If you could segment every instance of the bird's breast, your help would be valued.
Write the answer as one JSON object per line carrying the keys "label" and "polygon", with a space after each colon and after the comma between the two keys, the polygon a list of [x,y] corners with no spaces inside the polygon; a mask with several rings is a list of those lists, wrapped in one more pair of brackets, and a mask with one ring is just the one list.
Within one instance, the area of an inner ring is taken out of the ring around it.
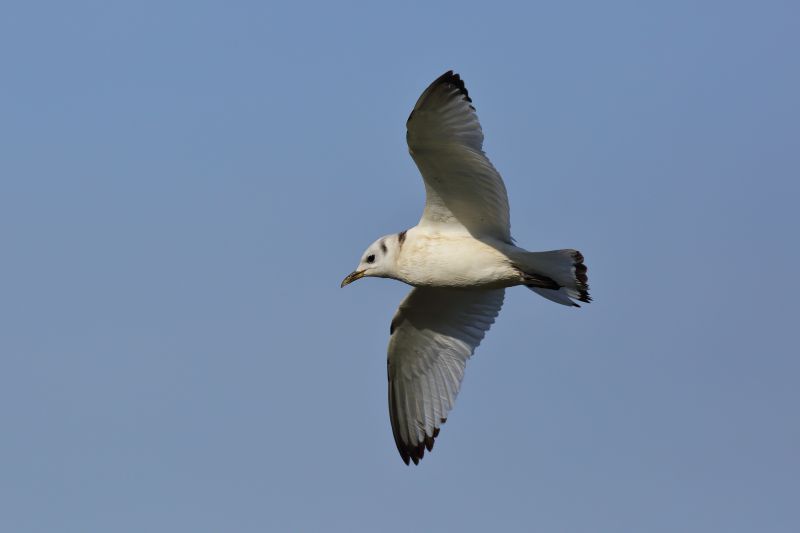
{"label": "bird's breast", "polygon": [[412,286],[426,287],[481,288],[485,289],[507,287],[520,283],[519,273],[511,264],[508,258],[497,249],[468,235],[461,236],[445,235],[417,235],[409,233],[397,261],[398,278]]}

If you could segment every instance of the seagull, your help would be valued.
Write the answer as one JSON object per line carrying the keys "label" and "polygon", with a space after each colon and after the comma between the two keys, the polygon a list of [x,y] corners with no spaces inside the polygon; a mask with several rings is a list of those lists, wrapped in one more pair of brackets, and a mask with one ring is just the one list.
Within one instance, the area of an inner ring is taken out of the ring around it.
{"label": "seagull", "polygon": [[583,255],[573,248],[532,253],[515,245],[511,235],[508,197],[503,180],[483,151],[483,133],[469,94],[460,76],[449,70],[434,81],[420,96],[407,121],[407,145],[423,179],[427,196],[422,217],[415,227],[379,238],[365,250],[355,271],[343,279],[341,288],[365,276],[396,279],[413,287],[391,320],[387,362],[389,415],[395,443],[403,462],[418,464],[426,450],[431,451],[459,391],[467,361],[489,330],[503,305],[505,288],[521,285],[556,303],[577,307],[591,301]]}

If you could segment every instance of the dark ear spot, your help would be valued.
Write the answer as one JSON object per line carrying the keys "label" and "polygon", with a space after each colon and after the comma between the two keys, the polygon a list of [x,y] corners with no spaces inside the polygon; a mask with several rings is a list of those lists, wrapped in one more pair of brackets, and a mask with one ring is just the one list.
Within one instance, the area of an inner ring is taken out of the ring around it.
{"label": "dark ear spot", "polygon": [[387,247],[383,239],[380,242],[380,246],[383,253],[384,254],[386,254],[388,250],[387,251]]}

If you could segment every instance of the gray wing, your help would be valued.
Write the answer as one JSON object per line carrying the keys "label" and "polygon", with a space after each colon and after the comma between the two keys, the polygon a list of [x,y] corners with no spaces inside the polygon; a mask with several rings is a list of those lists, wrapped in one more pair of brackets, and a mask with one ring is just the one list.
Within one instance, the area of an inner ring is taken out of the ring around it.
{"label": "gray wing", "polygon": [[501,177],[482,150],[483,133],[468,92],[458,74],[449,71],[432,83],[421,95],[407,121],[407,140],[410,153],[422,175],[426,190],[426,203],[419,226],[435,226],[446,231],[464,229],[474,236],[487,236],[510,242],[510,223],[507,193]]}
{"label": "gray wing", "polygon": [[491,326],[502,307],[504,296],[504,289],[486,291],[433,288],[414,288],[401,304],[392,322],[388,353],[388,389],[389,411],[393,434],[399,452],[406,465],[411,459],[416,465],[424,454],[425,448],[431,450],[440,428],[454,404],[464,373],[466,363]]}

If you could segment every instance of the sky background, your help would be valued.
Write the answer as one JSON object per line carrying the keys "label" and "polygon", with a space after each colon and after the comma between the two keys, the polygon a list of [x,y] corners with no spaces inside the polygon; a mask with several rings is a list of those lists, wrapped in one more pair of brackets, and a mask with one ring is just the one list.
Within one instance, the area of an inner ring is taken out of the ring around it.
{"label": "sky background", "polygon": [[[318,2],[11,2],[0,9],[0,530],[11,533],[241,532],[288,531],[795,532],[800,530],[800,354],[797,349],[800,173],[800,8],[796,2]],[[510,196],[513,235],[530,250],[575,247],[585,254],[595,303],[576,310],[553,304],[524,289],[509,290],[502,313],[468,366],[460,397],[433,450],[418,467],[405,467],[394,446],[387,413],[385,353],[390,319],[408,288],[396,281],[369,279],[340,290],[339,284],[374,238],[414,226],[422,210],[425,190],[405,145],[405,120],[422,89],[451,67],[464,77],[483,124],[486,152],[504,177]]]}

